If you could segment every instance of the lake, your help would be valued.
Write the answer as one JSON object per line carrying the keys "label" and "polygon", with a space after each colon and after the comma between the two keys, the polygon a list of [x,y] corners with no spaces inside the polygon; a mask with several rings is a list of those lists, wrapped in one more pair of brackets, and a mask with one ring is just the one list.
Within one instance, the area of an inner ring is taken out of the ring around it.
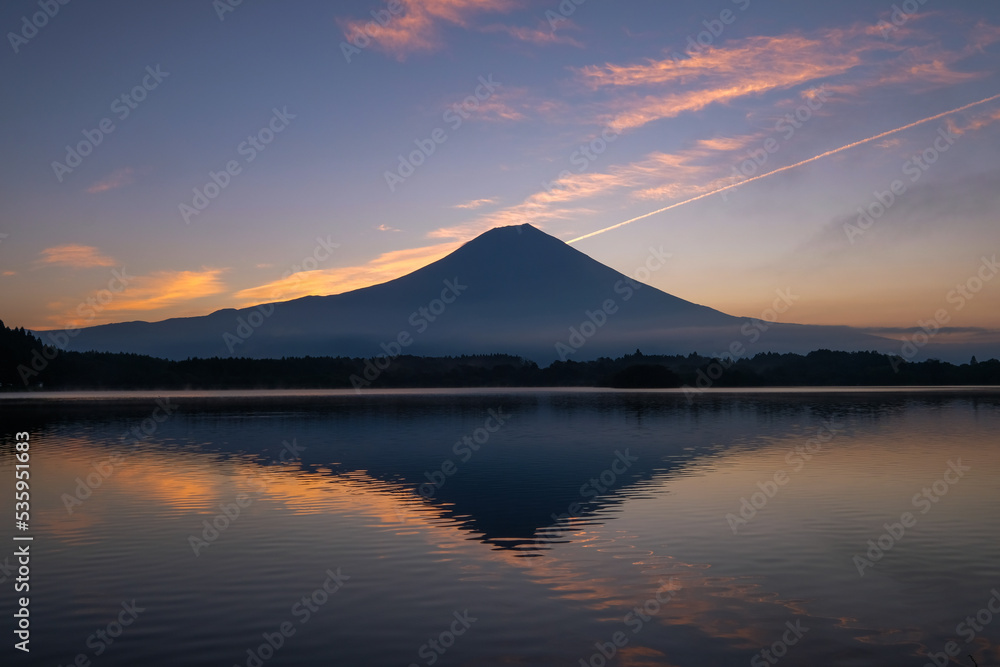
{"label": "lake", "polygon": [[[1000,657],[1000,390],[891,390],[709,391],[690,400],[679,391],[523,390],[340,392],[208,392],[0,395],[4,432],[0,460],[0,493],[14,497],[15,432],[30,433],[30,530],[19,532],[8,514],[0,557],[6,664],[131,666],[496,665],[825,665],[999,665]],[[30,656],[13,650],[15,548],[30,543],[30,594],[30,634]]]}

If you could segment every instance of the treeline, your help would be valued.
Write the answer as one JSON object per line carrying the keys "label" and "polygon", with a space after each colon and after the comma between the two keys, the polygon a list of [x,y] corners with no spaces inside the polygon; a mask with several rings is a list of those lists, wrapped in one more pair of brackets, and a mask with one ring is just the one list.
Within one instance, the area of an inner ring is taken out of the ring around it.
{"label": "treeline", "polygon": [[591,361],[557,361],[544,368],[523,358],[502,354],[443,357],[400,356],[390,360],[383,358],[311,357],[272,359],[228,358],[193,358],[176,362],[143,355],[63,351],[48,347],[24,329],[9,329],[0,322],[0,386],[3,390],[218,389],[468,387],[590,386],[627,388],[714,387],[979,385],[1000,385],[1000,360],[955,365],[939,361],[907,362],[899,357],[872,352],[842,352],[819,350],[806,355],[766,353],[735,361],[690,354],[685,356],[645,355],[639,351],[616,359],[602,358]]}

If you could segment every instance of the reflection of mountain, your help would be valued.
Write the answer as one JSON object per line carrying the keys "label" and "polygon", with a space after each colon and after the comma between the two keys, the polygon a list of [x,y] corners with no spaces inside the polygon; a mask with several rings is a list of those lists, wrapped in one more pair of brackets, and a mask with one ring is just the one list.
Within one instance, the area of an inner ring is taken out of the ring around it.
{"label": "reflection of mountain", "polygon": [[[348,625],[363,598],[400,613],[390,623],[425,613],[428,597],[450,605],[475,600],[505,616],[513,599],[569,619],[601,620],[560,652],[587,657],[595,642],[623,628],[621,618],[670,581],[676,595],[623,653],[623,664],[737,664],[772,642],[787,620],[804,617],[810,638],[790,664],[848,664],[818,655],[840,646],[853,664],[863,648],[866,664],[901,664],[917,653],[910,630],[919,621],[893,607],[898,593],[918,602],[948,600],[951,608],[917,604],[948,620],[979,602],[981,578],[960,590],[949,564],[968,562],[935,556],[939,534],[912,535],[879,577],[858,584],[848,553],[882,521],[879,507],[895,513],[899,488],[884,483],[884,471],[917,467],[913,480],[938,473],[944,455],[936,438],[970,421],[970,408],[983,411],[965,446],[948,440],[947,457],[988,451],[995,428],[996,392],[981,400],[928,394],[712,395],[689,407],[680,395],[567,393],[319,397],[237,402],[176,398],[181,410],[136,450],[80,511],[68,517],[57,497],[119,446],[118,436],[150,415],[151,399],[131,403],[47,402],[48,410],[0,400],[0,418],[13,411],[32,432],[41,476],[36,526],[67,564],[49,571],[73,582],[57,590],[86,586],[88,601],[126,572],[170,582],[158,603],[197,624],[211,623],[226,590],[260,592],[256,582],[319,563],[353,557],[360,584],[351,605],[330,617],[329,637],[362,637],[357,654],[371,652],[373,631]],[[828,449],[786,492],[809,500],[800,507],[785,496],[753,525],[761,532],[732,536],[721,515],[795,444],[803,442],[831,415],[849,425],[851,435]],[[546,533],[552,521],[529,506],[558,507],[625,446],[637,457],[636,474],[586,507],[574,529],[535,558],[522,558],[506,538]],[[415,493],[426,471],[440,465],[454,440],[482,425],[490,408],[513,416],[450,481],[469,475],[468,485],[446,483],[440,497],[428,502]],[[994,529],[981,523],[995,464],[981,456],[975,463],[981,499],[950,494],[945,511],[970,525],[955,549],[963,555],[971,543],[992,555]],[[186,543],[191,528],[252,487],[263,479],[267,494],[197,562]],[[306,447],[301,465],[275,465],[283,441]],[[103,581],[79,576],[77,562],[112,564]],[[302,580],[277,584],[277,609]],[[483,660],[476,664],[514,663],[519,649],[511,642],[510,660]],[[889,600],[872,614],[854,604]],[[351,654],[350,664],[399,664],[391,659],[377,663]]]}
{"label": "reflection of mountain", "polygon": [[[640,348],[648,354],[723,353],[739,342],[752,353],[770,351],[805,353],[817,349],[898,351],[898,343],[843,327],[804,326],[785,324],[766,326],[763,335],[747,321],[679,298],[632,280],[530,225],[492,229],[442,259],[405,276],[382,284],[337,295],[304,297],[259,309],[223,310],[201,317],[171,319],[158,323],[132,322],[85,328],[70,342],[71,349],[139,353],[174,359],[236,355],[252,357],[315,356],[374,356],[405,334],[409,343],[403,352],[418,355],[509,353],[546,363],[560,356],[555,343],[581,348],[570,357],[577,360],[619,355]],[[584,332],[571,340],[571,329]]]}
{"label": "reflection of mountain", "polygon": [[[641,492],[651,479],[683,474],[686,467],[729,446],[768,435],[760,425],[790,416],[814,422],[853,407],[867,413],[871,406],[863,394],[855,401],[806,395],[747,396],[739,399],[709,396],[690,407],[682,394],[577,394],[540,392],[534,393],[435,396],[431,395],[291,397],[265,401],[182,398],[178,413],[160,427],[150,442],[158,449],[237,455],[267,465],[276,464],[283,442],[293,440],[304,449],[295,466],[318,475],[354,476],[358,473],[390,484],[411,501],[433,508],[442,517],[457,520],[463,529],[498,547],[544,550],[546,539],[558,539],[568,513],[577,527]],[[125,424],[138,424],[150,414],[153,401],[96,402],[64,403],[60,418],[22,406],[19,415],[29,429],[40,430],[54,420],[81,419],[104,421],[105,416],[121,420],[106,440],[116,447]],[[475,451],[457,443],[483,426],[492,410],[510,418]],[[450,468],[450,460],[455,470],[439,488],[422,487],[430,499],[421,498],[421,487]],[[622,422],[633,424],[628,439],[621,439]],[[888,399],[882,410],[906,399]],[[625,453],[636,460],[622,463]],[[32,424],[33,414],[43,421]]]}

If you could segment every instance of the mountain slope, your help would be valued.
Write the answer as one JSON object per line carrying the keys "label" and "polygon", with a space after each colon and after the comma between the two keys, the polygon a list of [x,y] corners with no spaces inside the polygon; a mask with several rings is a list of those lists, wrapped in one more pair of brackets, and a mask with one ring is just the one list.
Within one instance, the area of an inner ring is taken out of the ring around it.
{"label": "mountain slope", "polygon": [[332,296],[313,296],[240,310],[226,309],[201,317],[173,319],[155,323],[133,322],[86,328],[71,342],[71,349],[143,353],[174,359],[192,356],[373,356],[384,352],[426,355],[501,352],[523,355],[544,364],[557,358],[586,359],[620,354],[639,348],[648,353],[722,353],[742,345],[750,353],[765,351],[805,352],[817,348],[893,350],[893,342],[844,328],[767,324],[763,333],[745,320],[684,300],[635,281],[529,225],[492,229],[432,264],[386,283]]}

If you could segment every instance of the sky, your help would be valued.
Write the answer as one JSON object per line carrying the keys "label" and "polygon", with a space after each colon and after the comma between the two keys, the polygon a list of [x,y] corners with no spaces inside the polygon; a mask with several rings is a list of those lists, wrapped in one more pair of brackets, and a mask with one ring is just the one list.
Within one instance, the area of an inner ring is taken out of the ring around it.
{"label": "sky", "polygon": [[[1000,4],[985,0],[807,3],[749,0],[651,2],[636,0],[343,0],[339,1],[183,0],[161,3],[8,0],[0,9],[0,78],[5,92],[0,107],[0,316],[8,326],[49,329],[188,316],[313,294],[334,294],[389,280],[421,267],[495,226],[530,223],[601,262],[679,297],[736,315],[759,318],[784,293],[796,296],[781,322],[850,325],[900,337],[935,319],[952,339],[1000,338],[1000,281],[993,258],[1000,249],[1000,98],[1000,11]],[[671,259],[653,273],[640,270],[655,251]]]}

